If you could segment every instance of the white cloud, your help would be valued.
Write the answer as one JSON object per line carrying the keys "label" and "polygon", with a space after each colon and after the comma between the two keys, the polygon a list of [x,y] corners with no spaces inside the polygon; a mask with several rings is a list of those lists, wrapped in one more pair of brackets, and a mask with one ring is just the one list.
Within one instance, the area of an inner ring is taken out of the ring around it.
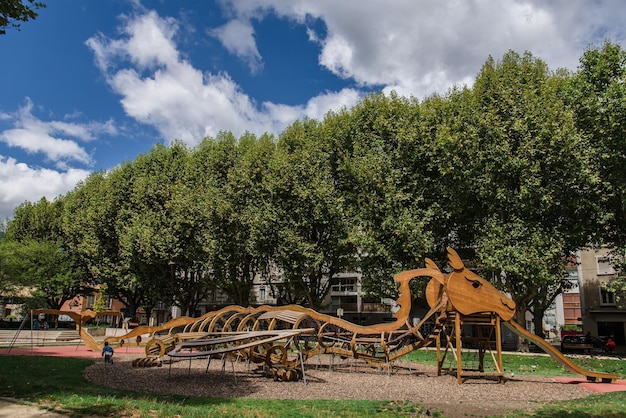
{"label": "white cloud", "polygon": [[267,102],[263,104],[269,115],[271,115],[276,125],[286,126],[292,123],[296,120],[306,117],[312,119],[322,120],[327,113],[331,110],[339,110],[343,108],[349,108],[356,104],[361,97],[361,93],[354,89],[344,89],[338,92],[327,92],[312,98],[305,104],[300,106],[289,106]]}
{"label": "white cloud", "polygon": [[87,46],[93,50],[98,67],[104,72],[116,64],[116,59],[128,59],[141,70],[149,70],[170,62],[176,62],[178,58],[178,52],[172,39],[178,28],[177,20],[170,18],[161,18],[152,10],[142,15],[131,18],[124,17],[121,33],[126,37],[122,40],[112,40],[99,33],[86,41]]}
{"label": "white cloud", "polygon": [[64,194],[73,189],[78,182],[86,178],[89,174],[88,170],[72,169],[62,172],[49,169],[31,167],[26,164],[18,162],[13,158],[0,155],[0,218],[5,219],[12,217],[14,208],[25,201],[36,202],[44,196],[51,201],[58,196]]}
{"label": "white cloud", "polygon": [[0,132],[0,140],[10,147],[19,148],[30,154],[43,154],[48,162],[54,165],[56,169],[30,166],[11,157],[0,155],[0,219],[12,218],[14,208],[25,201],[38,201],[43,195],[50,200],[73,189],[78,182],[88,176],[89,170],[69,167],[73,164],[92,166],[93,162],[90,155],[80,143],[94,144],[100,134],[111,135],[118,133],[112,120],[102,123],[94,122],[80,123],[71,121],[82,115],[75,112],[61,120],[44,121],[33,114],[34,105],[30,99],[26,98],[24,106],[12,113],[6,112],[0,113],[0,120],[11,127]]}
{"label": "white cloud", "polygon": [[[306,27],[309,40],[320,47],[319,64],[340,77],[352,81],[356,87],[379,87],[385,92],[396,91],[400,94],[422,98],[435,93],[443,93],[455,85],[470,85],[489,55],[497,59],[509,50],[528,51],[545,60],[551,68],[566,67],[574,70],[585,48],[594,43],[600,44],[608,37],[617,42],[625,42],[621,23],[626,19],[626,10],[614,1],[596,1],[600,7],[590,7],[581,2],[525,0],[454,0],[443,2],[436,0],[395,0],[387,3],[376,0],[343,1],[327,0],[310,1],[254,0],[242,1],[224,0],[220,3],[230,19],[226,24],[209,31],[235,56],[247,61],[253,71],[261,67],[262,61],[256,42],[253,23],[260,21],[269,13]],[[179,25],[176,20],[141,10],[136,14],[124,18],[119,36],[115,40],[99,34],[86,41],[109,85],[118,94],[127,115],[141,122],[156,127],[165,140],[179,139],[192,145],[222,129],[239,135],[245,131],[278,133],[296,119],[304,117],[321,117],[330,110],[353,105],[362,94],[355,88],[334,92],[324,92],[299,105],[291,106],[278,103],[257,103],[226,73],[206,73],[192,66],[177,49],[176,38]],[[327,30],[318,30],[322,21]]]}
{"label": "white cloud", "polygon": [[254,37],[254,30],[250,21],[246,20],[235,19],[220,27],[210,31],[210,34],[219,39],[224,46],[229,52],[247,62],[252,73],[256,73],[262,69],[262,59],[258,51]]}
{"label": "white cloud", "polygon": [[[356,103],[359,94],[349,90],[337,93],[324,93],[318,98],[312,98],[307,105],[289,106],[264,103],[259,107],[227,74],[203,73],[181,58],[181,54],[174,52],[152,56],[152,60],[145,59],[146,52],[138,50],[134,45],[143,45],[148,51],[162,46],[170,50],[174,49],[175,22],[158,17],[153,11],[127,20],[123,33],[127,36],[114,40],[99,35],[86,41],[96,56],[96,61],[113,90],[122,96],[121,102],[127,115],[142,122],[156,127],[163,138],[169,141],[178,139],[193,146],[207,136],[213,136],[222,130],[232,131],[237,136],[246,131],[258,133],[269,132],[278,133],[297,118],[322,115],[332,109]],[[146,75],[144,64],[135,69],[136,63],[149,61],[152,69]],[[150,45],[151,40],[156,40],[156,44]]]}
{"label": "white cloud", "polygon": [[319,42],[321,51],[318,62],[338,76],[369,86],[385,86],[385,92],[394,89],[400,93],[421,98],[436,92],[443,93],[454,85],[470,84],[489,55],[497,59],[509,50],[520,52],[529,51],[546,61],[551,68],[567,67],[574,70],[584,49],[593,44],[599,45],[607,39],[624,44],[625,36],[623,23],[626,19],[626,9],[619,0],[600,0],[590,4],[586,2],[529,0],[450,0],[396,0],[389,2],[374,0],[343,1],[327,0],[309,1],[255,0],[245,1],[223,0],[224,5],[233,15],[235,20],[262,18],[263,14],[271,12],[301,24],[312,18],[321,19],[326,26],[326,34],[314,33],[308,27],[310,40]]}
{"label": "white cloud", "polygon": [[92,163],[91,155],[76,141],[87,142],[95,141],[97,135],[102,133],[113,134],[116,130],[111,120],[105,123],[74,123],[63,121],[42,121],[33,114],[33,102],[26,97],[26,104],[13,114],[4,114],[2,121],[13,122],[13,127],[0,132],[0,140],[9,146],[20,148],[31,154],[40,153],[59,167],[65,168],[66,164],[72,161],[88,165]]}

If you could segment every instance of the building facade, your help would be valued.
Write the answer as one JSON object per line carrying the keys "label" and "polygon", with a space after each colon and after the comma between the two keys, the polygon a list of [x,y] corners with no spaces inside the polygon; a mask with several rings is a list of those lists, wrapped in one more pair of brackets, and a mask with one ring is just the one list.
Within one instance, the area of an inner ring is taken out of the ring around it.
{"label": "building facade", "polygon": [[593,335],[601,337],[612,337],[618,345],[626,345],[626,304],[624,300],[620,300],[615,293],[608,290],[605,285],[615,278],[615,271],[611,263],[609,249],[590,249],[579,252],[579,260],[578,270],[580,291],[582,328],[585,333],[589,332]]}

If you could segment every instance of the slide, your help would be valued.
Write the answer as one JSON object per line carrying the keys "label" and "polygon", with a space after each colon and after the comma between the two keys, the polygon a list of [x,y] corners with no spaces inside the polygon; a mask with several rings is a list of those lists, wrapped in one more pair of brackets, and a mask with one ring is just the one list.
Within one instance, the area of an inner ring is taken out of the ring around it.
{"label": "slide", "polygon": [[531,341],[549,355],[556,361],[560,363],[568,370],[573,373],[586,376],[589,381],[594,382],[614,383],[619,377],[618,375],[608,373],[591,371],[582,368],[573,362],[552,345],[543,339],[529,332],[512,320],[505,322],[501,322],[516,334]]}

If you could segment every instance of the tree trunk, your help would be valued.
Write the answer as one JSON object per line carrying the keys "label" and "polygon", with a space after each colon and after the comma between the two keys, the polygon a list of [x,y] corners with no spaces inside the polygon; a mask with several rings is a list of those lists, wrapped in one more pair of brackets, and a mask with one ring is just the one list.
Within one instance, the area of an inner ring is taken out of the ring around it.
{"label": "tree trunk", "polygon": [[534,333],[543,339],[546,337],[543,330],[543,318],[545,311],[539,304],[535,304],[533,308],[533,313],[534,317],[533,320],[535,328]]}
{"label": "tree trunk", "polygon": [[[520,325],[526,330],[526,319],[527,304],[522,302],[518,302],[517,306],[517,310],[515,318],[516,322]],[[529,352],[529,341],[521,336],[518,339],[517,350],[523,352]]]}

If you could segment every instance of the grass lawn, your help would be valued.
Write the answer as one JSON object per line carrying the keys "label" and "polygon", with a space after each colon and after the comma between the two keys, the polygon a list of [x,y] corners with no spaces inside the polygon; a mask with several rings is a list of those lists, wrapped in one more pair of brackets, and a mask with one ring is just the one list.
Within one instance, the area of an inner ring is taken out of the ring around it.
{"label": "grass lawn", "polygon": [[[198,398],[178,396],[158,396],[117,390],[96,385],[85,380],[81,371],[94,360],[47,357],[14,356],[1,356],[0,361],[0,396],[17,398],[37,403],[52,409],[58,407],[73,417],[93,416],[172,417],[238,416],[245,417],[350,417],[373,416],[387,417],[406,416],[426,416],[426,409],[415,403],[402,401],[362,401],[346,400],[340,401],[318,400],[273,400]],[[560,417],[626,417],[626,392],[590,396],[582,400],[554,403],[535,411],[535,417],[555,418]],[[534,355],[526,356],[505,354],[505,369],[521,373],[539,373],[543,375],[563,375],[567,374],[559,365],[546,356]],[[616,360],[580,359],[581,364],[586,367],[615,372],[622,376],[626,375],[624,361]],[[413,360],[433,364],[435,352],[420,350],[411,354]],[[506,417],[514,417],[519,415],[510,414]]]}
{"label": "grass lawn", "polygon": [[[537,374],[543,376],[580,376],[571,373],[546,354],[530,353],[526,354],[506,353],[503,353],[503,367],[506,374],[514,373],[517,375],[522,375]],[[617,358],[611,359],[592,357],[568,357],[573,361],[585,369],[589,370],[607,372],[616,374],[622,377],[626,376],[626,361]],[[431,364],[436,365],[436,350],[415,350],[408,355],[411,361],[424,364]],[[453,361],[452,355],[448,354],[449,359],[443,364],[448,366],[448,363]],[[489,361],[486,355],[485,364]]]}

